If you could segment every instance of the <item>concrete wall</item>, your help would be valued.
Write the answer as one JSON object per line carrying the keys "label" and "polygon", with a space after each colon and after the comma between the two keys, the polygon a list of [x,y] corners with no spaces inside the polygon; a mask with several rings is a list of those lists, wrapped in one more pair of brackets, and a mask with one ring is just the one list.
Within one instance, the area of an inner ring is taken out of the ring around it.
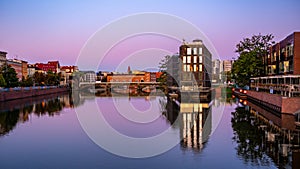
{"label": "concrete wall", "polygon": [[36,96],[43,95],[45,95],[54,93],[65,92],[69,90],[66,88],[51,88],[49,89],[38,89],[22,90],[23,89],[16,91],[8,91],[0,92],[0,101],[4,101],[17,99]]}

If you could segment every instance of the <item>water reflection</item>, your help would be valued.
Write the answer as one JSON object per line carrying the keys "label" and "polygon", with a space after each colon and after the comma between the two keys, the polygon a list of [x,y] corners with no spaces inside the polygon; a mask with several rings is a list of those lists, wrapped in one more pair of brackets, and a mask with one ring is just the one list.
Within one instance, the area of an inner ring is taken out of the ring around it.
{"label": "water reflection", "polygon": [[167,118],[172,125],[177,119],[179,123],[181,143],[180,143],[183,150],[191,149],[199,153],[203,148],[208,139],[212,129],[212,117],[210,99],[202,103],[193,102],[189,102],[185,103],[185,102],[180,103],[174,100],[168,99],[166,106],[166,111],[163,113]]}
{"label": "water reflection", "polygon": [[275,113],[276,112],[271,112],[255,105],[248,101],[246,105],[251,105],[252,107],[247,106],[243,107],[237,107],[234,113],[233,111],[231,121],[234,132],[234,137],[232,138],[237,144],[236,151],[237,149],[237,155],[243,159],[245,163],[250,163],[257,166],[262,165],[269,166],[270,160],[267,160],[270,158],[277,164],[279,168],[292,168],[296,169],[300,168],[299,161],[300,161],[299,148],[299,136],[300,132],[295,127],[294,123],[295,119],[292,115]]}
{"label": "water reflection", "polygon": [[37,116],[43,116],[45,115],[52,116],[60,114],[63,108],[72,108],[74,105],[72,97],[69,93],[63,93],[61,94],[54,94],[23,99],[13,100],[12,101],[0,102],[0,136],[6,135],[15,128],[18,123],[23,123],[29,121],[30,117],[30,114],[34,114]]}

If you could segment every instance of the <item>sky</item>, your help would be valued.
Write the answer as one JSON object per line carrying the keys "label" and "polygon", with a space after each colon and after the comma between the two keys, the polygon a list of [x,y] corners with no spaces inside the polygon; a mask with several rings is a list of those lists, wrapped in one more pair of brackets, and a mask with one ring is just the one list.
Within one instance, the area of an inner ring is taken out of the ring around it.
{"label": "sky", "polygon": [[[274,40],[278,41],[283,39],[288,35],[295,31],[300,31],[300,24],[299,20],[300,16],[300,1],[294,0],[254,0],[248,1],[226,0],[180,0],[156,0],[133,0],[129,1],[123,0],[97,1],[88,0],[84,1],[74,0],[45,0],[41,1],[33,0],[20,1],[12,0],[1,0],[0,3],[1,8],[0,13],[0,51],[4,51],[8,52],[8,58],[16,58],[28,61],[29,63],[44,62],[51,60],[59,60],[61,65],[75,65],[82,50],[89,40],[94,36],[96,32],[113,22],[124,17],[139,13],[152,12],[168,14],[181,18],[194,25],[203,32],[216,49],[220,59],[230,59],[238,55],[234,52],[235,45],[244,38],[260,33],[264,34],[271,33],[275,36]],[[125,41],[115,44],[107,54],[106,60],[99,64],[99,70],[105,70],[112,71],[117,70],[123,63],[123,67],[119,70],[125,70],[130,63],[132,69],[139,69],[152,67],[156,67],[160,59],[164,55],[177,53],[180,42],[177,40],[146,35],[141,37],[134,38],[130,37]],[[137,48],[136,45],[143,46]],[[136,58],[146,58],[141,60]]]}

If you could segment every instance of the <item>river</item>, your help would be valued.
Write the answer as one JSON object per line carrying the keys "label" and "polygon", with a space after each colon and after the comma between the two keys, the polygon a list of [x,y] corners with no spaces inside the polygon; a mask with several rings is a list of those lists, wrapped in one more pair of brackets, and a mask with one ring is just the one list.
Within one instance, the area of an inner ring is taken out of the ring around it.
{"label": "river", "polygon": [[[67,93],[0,103],[0,169],[28,168],[32,169],[39,168],[64,168],[81,169],[104,168],[108,169],[123,168],[137,169],[142,168],[225,168],[292,168],[296,169],[300,166],[295,161],[300,161],[299,152],[290,147],[299,147],[299,134],[286,129],[284,133],[277,124],[256,111],[245,102],[233,99],[217,99],[199,104],[195,103],[181,103],[180,108],[176,103],[161,96],[145,96],[91,97],[79,94],[75,96]],[[97,106],[106,122],[115,131],[126,138],[151,138],[159,135],[168,129],[168,136],[161,143],[145,144],[138,142],[135,147],[127,147],[126,142],[119,140],[112,140],[111,136],[113,132],[105,130],[104,122],[94,127],[100,139],[94,138],[83,118],[91,116],[93,104]],[[293,133],[293,139],[285,135]],[[141,156],[149,156],[142,158],[137,158],[137,154]],[[128,106],[134,109],[127,109]],[[122,152],[123,148],[127,152]]]}

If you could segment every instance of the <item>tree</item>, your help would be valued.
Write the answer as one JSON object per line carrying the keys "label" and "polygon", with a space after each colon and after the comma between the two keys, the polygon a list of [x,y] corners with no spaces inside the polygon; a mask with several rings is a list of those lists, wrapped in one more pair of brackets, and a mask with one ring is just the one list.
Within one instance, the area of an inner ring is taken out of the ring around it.
{"label": "tree", "polygon": [[45,83],[46,76],[42,73],[38,72],[35,72],[33,76],[34,83],[38,85],[44,85]]}
{"label": "tree", "polygon": [[0,87],[5,87],[6,86],[6,82],[2,74],[0,72]]}
{"label": "tree", "polygon": [[11,87],[15,87],[19,86],[19,82],[17,76],[17,74],[14,68],[13,68],[9,65],[6,64],[2,66],[1,71],[2,74],[4,79],[5,79],[6,85],[4,86],[8,88]]}
{"label": "tree", "polygon": [[26,87],[33,86],[33,82],[34,84],[33,79],[33,78],[29,76],[27,76],[26,80],[23,75],[22,80],[20,84],[22,87]]}
{"label": "tree", "polygon": [[166,71],[168,62],[170,60],[171,56],[169,55],[168,55],[164,56],[164,57],[159,63],[159,70],[163,72]]}
{"label": "tree", "polygon": [[259,35],[254,35],[250,38],[245,38],[236,45],[236,49],[235,52],[239,54],[239,55],[238,59],[234,62],[232,70],[233,77],[240,86],[250,85],[249,84],[249,82],[251,77],[260,76],[264,75],[264,69],[263,60],[265,56],[266,56],[271,45],[275,43],[275,42],[271,40],[275,37],[271,34],[264,35],[258,34]]}

